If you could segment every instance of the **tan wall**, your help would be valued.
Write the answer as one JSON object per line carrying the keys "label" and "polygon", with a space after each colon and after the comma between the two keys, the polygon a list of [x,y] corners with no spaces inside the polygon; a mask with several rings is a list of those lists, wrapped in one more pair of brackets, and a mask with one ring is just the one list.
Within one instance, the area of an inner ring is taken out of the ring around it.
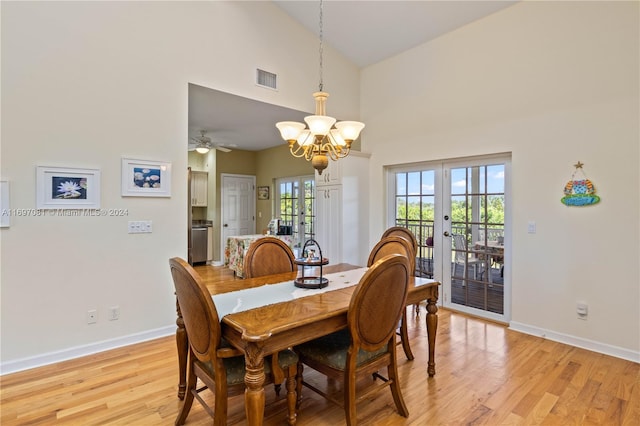
{"label": "tan wall", "polygon": [[267,227],[269,221],[273,216],[275,208],[274,200],[275,188],[274,183],[276,178],[310,175],[314,173],[314,170],[309,162],[301,158],[296,158],[291,155],[287,145],[284,143],[276,147],[258,152],[256,173],[257,177],[256,182],[256,186],[269,186],[270,190],[270,200],[256,200],[256,206],[257,216],[256,229],[260,232]]}
{"label": "tan wall", "polygon": [[272,148],[257,152],[235,150],[229,153],[218,153],[217,156],[215,173],[209,172],[216,176],[217,182],[215,191],[216,195],[214,204],[210,203],[210,213],[213,205],[213,216],[217,219],[211,219],[212,213],[208,215],[210,220],[214,220],[214,259],[223,261],[220,249],[220,223],[216,221],[220,218],[221,208],[220,202],[221,198],[220,177],[221,173],[230,174],[251,175],[256,176],[256,186],[268,186],[270,190],[269,200],[256,200],[256,232],[261,233],[265,229],[273,215],[274,205],[274,181],[278,178],[313,174],[314,172],[309,162],[299,158],[295,158],[289,153],[288,146],[284,143]]}

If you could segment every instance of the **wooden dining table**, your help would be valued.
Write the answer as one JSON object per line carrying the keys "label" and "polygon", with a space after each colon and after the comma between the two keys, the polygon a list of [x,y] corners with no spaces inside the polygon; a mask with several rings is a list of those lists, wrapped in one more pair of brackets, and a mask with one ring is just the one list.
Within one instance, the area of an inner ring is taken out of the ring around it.
{"label": "wooden dining table", "polygon": [[[222,337],[235,347],[244,352],[246,368],[245,379],[245,407],[248,425],[262,425],[264,416],[265,396],[264,384],[265,380],[264,357],[277,352],[347,327],[347,311],[352,294],[358,282],[340,284],[338,289],[295,298],[277,303],[254,307],[221,315]],[[435,346],[437,326],[437,302],[440,283],[427,278],[411,277],[408,290],[407,307],[426,300],[426,322],[428,338],[428,354],[427,373],[430,377],[435,375]],[[285,273],[241,280],[231,279],[226,281],[210,282],[203,278],[214,299],[233,295],[224,293],[239,292],[248,289],[267,291],[291,284],[291,288],[298,272]],[[179,398],[184,398],[186,387],[186,372],[188,348],[188,340],[178,304],[176,338],[179,366]],[[354,273],[361,267],[348,264],[338,264],[325,267],[323,271],[327,276],[334,274],[334,280],[339,281],[336,275]],[[241,304],[242,300],[239,296],[236,301]],[[258,305],[262,302],[251,301]]]}

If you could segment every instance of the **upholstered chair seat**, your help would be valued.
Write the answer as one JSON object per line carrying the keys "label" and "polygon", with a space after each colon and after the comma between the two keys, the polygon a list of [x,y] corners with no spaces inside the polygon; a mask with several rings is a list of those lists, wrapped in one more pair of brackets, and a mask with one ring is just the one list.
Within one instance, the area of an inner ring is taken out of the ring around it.
{"label": "upholstered chair seat", "polygon": [[[226,378],[227,386],[242,385],[244,384],[245,367],[245,360],[244,355],[229,358],[225,358],[222,360],[226,373]],[[297,364],[298,358],[297,354],[290,350],[286,350],[278,353],[278,364],[282,370],[288,369],[291,366]],[[272,357],[269,356],[264,358],[264,364],[265,374],[268,376],[272,375]],[[212,376],[214,373],[214,369],[212,363],[209,361],[201,364]]]}
{"label": "upholstered chair seat", "polygon": [[[349,331],[345,329],[333,333],[316,339],[311,343],[296,346],[296,352],[308,359],[328,366],[337,370],[345,371],[347,357],[347,353],[352,342]],[[387,351],[386,345],[372,352],[361,349],[359,349],[356,359],[356,367],[361,367],[369,361],[377,358]]]}

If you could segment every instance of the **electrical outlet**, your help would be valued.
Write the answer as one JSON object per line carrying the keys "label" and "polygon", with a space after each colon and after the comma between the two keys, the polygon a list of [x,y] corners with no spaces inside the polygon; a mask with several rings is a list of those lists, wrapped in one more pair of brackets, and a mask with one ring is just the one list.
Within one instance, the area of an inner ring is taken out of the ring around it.
{"label": "electrical outlet", "polygon": [[119,306],[113,306],[108,309],[108,319],[111,321],[118,320],[120,315],[120,310]]}
{"label": "electrical outlet", "polygon": [[87,311],[87,324],[92,324],[97,323],[98,317],[97,310],[93,309]]}
{"label": "electrical outlet", "polygon": [[139,233],[139,222],[135,221],[129,221],[128,224],[128,233]]}
{"label": "electrical outlet", "polygon": [[576,311],[578,320],[579,319],[586,320],[588,316],[588,306],[586,303],[582,302],[578,302],[576,305]]}

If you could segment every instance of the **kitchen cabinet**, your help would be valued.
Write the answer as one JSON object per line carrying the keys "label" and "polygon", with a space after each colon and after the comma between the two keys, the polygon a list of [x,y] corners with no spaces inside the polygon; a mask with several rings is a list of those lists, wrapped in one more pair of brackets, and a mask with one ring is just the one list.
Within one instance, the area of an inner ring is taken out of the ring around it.
{"label": "kitchen cabinet", "polygon": [[316,169],[315,174],[316,186],[335,185],[341,183],[341,177],[342,165],[341,160],[335,161],[330,159],[327,167],[323,171],[320,175]]}
{"label": "kitchen cabinet", "polygon": [[342,249],[341,238],[339,238],[343,231],[342,222],[342,185],[326,185],[316,187],[315,239],[321,247],[323,257],[327,257],[331,264],[341,263],[342,255]]}
{"label": "kitchen cabinet", "polygon": [[[369,228],[369,197],[368,156],[357,152],[352,152],[348,157],[335,161],[330,160],[329,167],[319,176],[316,172],[316,207],[314,228],[316,241],[320,244],[324,256],[328,258],[331,264],[343,263],[349,263],[357,265],[366,265],[370,248],[368,236]],[[327,177],[323,176],[328,172]]]}
{"label": "kitchen cabinet", "polygon": [[192,171],[191,174],[191,207],[207,207],[208,201],[208,172]]}

